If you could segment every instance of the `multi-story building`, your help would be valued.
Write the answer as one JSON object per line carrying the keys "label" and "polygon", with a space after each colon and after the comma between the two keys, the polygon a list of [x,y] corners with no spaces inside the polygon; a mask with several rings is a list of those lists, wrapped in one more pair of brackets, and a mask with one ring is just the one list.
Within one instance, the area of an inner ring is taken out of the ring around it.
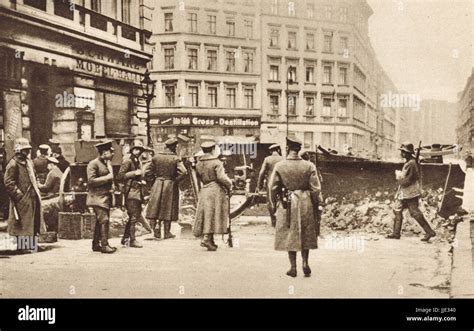
{"label": "multi-story building", "polygon": [[31,140],[34,148],[52,138],[59,140],[67,158],[74,159],[74,142],[78,139],[136,137],[146,138],[146,110],[140,96],[140,82],[152,55],[148,39],[151,35],[151,24],[152,2],[148,0],[133,1],[129,0],[0,0],[0,137],[11,152],[14,137],[23,136]]}
{"label": "multi-story building", "polygon": [[152,77],[157,81],[156,98],[152,108],[152,123],[157,141],[162,143],[167,137],[183,135],[191,139],[193,146],[197,146],[204,137],[211,135],[217,139],[224,136],[250,137],[254,139],[259,136],[261,111],[261,71],[259,3],[251,1],[209,0],[190,0],[183,2],[172,0],[163,0],[156,5],[154,13],[152,41],[156,42],[152,71]]}
{"label": "multi-story building", "polygon": [[474,69],[473,69],[470,76],[467,81],[466,85],[463,91],[459,93],[459,99],[457,107],[458,112],[457,123],[457,142],[462,149],[466,155],[474,152]]}
{"label": "multi-story building", "polygon": [[415,113],[414,121],[419,122],[419,132],[418,130],[415,135],[416,141],[417,143],[420,139],[424,145],[439,144],[454,144],[456,141],[456,131],[457,109],[457,104],[446,101],[426,99],[421,102],[420,111]]}
{"label": "multi-story building", "polygon": [[322,1],[304,0],[298,1],[262,0],[261,28],[262,34],[262,120],[261,141],[284,143],[285,134],[295,135],[304,141],[304,149],[314,149],[316,144],[333,148],[342,152],[350,145],[355,152],[364,155],[380,155],[382,150],[393,148],[395,133],[396,115],[393,110],[382,112],[378,104],[378,98],[384,91],[384,73],[377,61],[368,36],[368,19],[372,14],[372,10],[365,0],[357,1],[340,0],[336,1]]}

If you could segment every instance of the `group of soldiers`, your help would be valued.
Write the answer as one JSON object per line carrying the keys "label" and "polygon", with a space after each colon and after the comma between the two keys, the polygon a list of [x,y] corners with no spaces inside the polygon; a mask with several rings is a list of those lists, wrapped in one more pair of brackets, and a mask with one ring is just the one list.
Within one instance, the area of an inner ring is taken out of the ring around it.
{"label": "group of soldiers", "polygon": [[[165,142],[166,148],[152,157],[151,161],[145,165],[142,161],[143,152],[153,152],[140,141],[134,141],[129,150],[129,156],[124,158],[116,178],[111,163],[114,153],[111,141],[105,141],[95,145],[99,156],[87,164],[87,181],[88,189],[86,205],[97,215],[91,250],[108,254],[117,252],[109,243],[109,227],[115,179],[121,183],[124,196],[124,206],[129,216],[121,243],[135,249],[143,246],[136,239],[136,223],[142,220],[142,210],[145,200],[145,188],[149,196],[145,214],[150,223],[155,239],[170,239],[175,237],[170,231],[172,222],[177,221],[179,216],[179,183],[187,174],[187,169],[177,154],[178,139],[172,138]],[[282,158],[280,146],[276,145],[269,146],[271,155],[264,159],[258,179],[258,189],[266,191],[271,222],[275,229],[275,249],[288,252],[290,267],[286,275],[293,277],[297,275],[297,252],[301,252],[303,273],[307,277],[311,275],[309,263],[309,250],[317,248],[320,229],[322,199],[321,190],[321,177],[315,165],[300,153],[302,144],[299,139],[287,137],[286,158]],[[10,199],[9,233],[13,236],[36,236],[44,230],[41,209],[41,190],[50,185],[51,178],[60,173],[58,155],[48,156],[46,146],[40,146],[40,156],[31,162],[31,146],[26,138],[18,138],[15,145],[15,154],[6,167],[4,183]],[[195,155],[197,162],[195,166],[196,175],[201,184],[193,232],[196,237],[202,237],[201,246],[210,251],[218,250],[213,235],[228,233],[230,202],[233,183],[226,173],[223,162],[219,157],[215,141],[206,141],[201,144],[201,151]],[[395,173],[399,184],[393,233],[387,238],[400,239],[403,210],[407,209],[425,231],[424,241],[428,241],[436,235],[427,222],[418,207],[421,190],[419,181],[420,173],[415,157],[413,144],[406,143],[400,147],[401,155],[406,161],[402,170]],[[39,174],[45,164],[48,172],[42,179]],[[161,231],[163,225],[163,237]]]}

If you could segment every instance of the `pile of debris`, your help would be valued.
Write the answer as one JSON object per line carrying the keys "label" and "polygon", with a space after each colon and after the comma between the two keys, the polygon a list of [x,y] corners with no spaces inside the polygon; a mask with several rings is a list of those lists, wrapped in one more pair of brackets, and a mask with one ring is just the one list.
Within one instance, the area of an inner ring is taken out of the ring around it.
{"label": "pile of debris", "polygon": [[[343,231],[352,232],[357,231],[369,233],[375,233],[384,235],[391,232],[393,228],[393,221],[394,217],[393,210],[395,203],[392,192],[374,192],[376,193],[354,191],[352,195],[348,197],[341,197],[337,199],[334,197],[326,197],[322,218],[322,232],[335,231]],[[443,189],[434,190],[425,190],[420,201],[420,209],[431,226],[437,233],[437,240],[452,242],[456,225],[463,219],[457,215],[450,216],[447,220],[437,215],[437,211],[443,197]],[[409,210],[404,210],[404,220],[402,228],[402,235],[407,236],[420,235],[423,231],[414,219],[409,214]]]}

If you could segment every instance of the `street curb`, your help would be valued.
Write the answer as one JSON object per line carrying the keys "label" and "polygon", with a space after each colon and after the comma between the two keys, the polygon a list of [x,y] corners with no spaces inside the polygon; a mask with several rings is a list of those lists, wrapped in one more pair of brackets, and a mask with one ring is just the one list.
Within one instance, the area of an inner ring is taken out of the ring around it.
{"label": "street curb", "polygon": [[474,215],[465,215],[463,222],[457,223],[455,239],[453,246],[453,253],[450,298],[474,298],[474,274],[471,237],[471,222],[474,222]]}

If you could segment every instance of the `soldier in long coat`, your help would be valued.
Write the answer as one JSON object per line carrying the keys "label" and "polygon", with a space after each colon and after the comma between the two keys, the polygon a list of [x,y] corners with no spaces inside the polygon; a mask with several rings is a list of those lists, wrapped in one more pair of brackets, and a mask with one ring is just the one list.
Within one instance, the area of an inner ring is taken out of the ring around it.
{"label": "soldier in long coat", "polygon": [[201,247],[205,247],[210,251],[214,251],[218,248],[214,241],[214,234],[223,234],[227,233],[229,214],[229,201],[232,185],[231,179],[226,175],[223,164],[214,153],[215,146],[215,142],[204,142],[201,146],[204,155],[200,156],[196,166],[196,174],[202,185],[199,196],[193,233],[197,238],[203,236]]}
{"label": "soldier in long coat", "polygon": [[154,235],[156,239],[161,239],[161,220],[164,224],[164,239],[168,239],[176,237],[170,232],[171,226],[171,222],[178,220],[179,212],[179,189],[178,182],[187,174],[187,170],[177,155],[176,152],[178,141],[176,138],[170,138],[165,143],[166,147],[164,151],[156,154],[146,170],[145,177],[154,182],[147,207],[146,217],[154,227]]}
{"label": "soldier in long coat", "polygon": [[47,157],[48,157],[49,146],[45,144],[43,144],[39,146],[39,153],[40,153],[33,161],[35,171],[38,178],[38,182],[41,184],[44,184],[48,171],[47,165],[48,165]]}
{"label": "soldier in long coat", "polygon": [[125,200],[125,205],[129,218],[124,231],[124,235],[122,239],[122,244],[125,245],[128,238],[130,239],[129,244],[130,247],[139,248],[143,247],[136,239],[135,232],[136,228],[136,224],[141,218],[143,196],[142,187],[142,165],[140,157],[144,150],[143,142],[139,141],[135,141],[130,149],[130,157],[123,160],[122,164],[117,177],[119,181],[123,183],[123,192]]}
{"label": "soldier in long coat", "polygon": [[275,250],[288,251],[291,268],[286,275],[293,277],[297,276],[296,261],[297,251],[301,251],[303,262],[303,271],[305,276],[310,276],[311,270],[308,263],[309,250],[318,248],[318,237],[317,212],[318,200],[321,186],[315,165],[308,161],[303,160],[298,154],[301,148],[301,141],[295,138],[287,138],[287,155],[286,160],[281,161],[276,164],[270,180],[270,197],[273,208],[277,210],[277,216],[275,240]]}
{"label": "soldier in long coat", "polygon": [[273,171],[275,164],[284,159],[281,155],[281,150],[279,144],[272,144],[269,148],[271,155],[265,158],[259,173],[258,182],[258,189],[259,191],[263,190],[264,184],[265,181],[265,188],[267,195],[267,207],[269,211],[271,219],[271,223],[274,228],[276,224],[276,217],[271,206],[269,190],[269,183],[270,177]]}
{"label": "soldier in long coat", "polygon": [[41,199],[33,164],[30,158],[32,148],[27,139],[23,138],[18,138],[15,143],[15,151],[16,153],[6,166],[4,180],[5,188],[10,199],[10,206],[8,224],[8,231],[11,236],[27,236],[34,237],[39,235],[39,233],[45,231],[45,227],[42,216]]}
{"label": "soldier in long coat", "polygon": [[419,181],[420,176],[417,163],[414,157],[413,157],[415,153],[413,144],[409,143],[404,143],[399,149],[401,152],[401,156],[406,159],[406,161],[401,172],[396,171],[396,178],[399,185],[399,189],[397,193],[394,211],[395,217],[394,222],[393,233],[387,236],[388,239],[400,239],[403,219],[403,210],[408,209],[411,215],[419,224],[421,228],[425,231],[425,236],[420,240],[424,241],[428,241],[433,237],[437,235],[431,228],[419,208],[419,198],[421,194],[421,189]]}
{"label": "soldier in long coat", "polygon": [[96,221],[92,245],[92,250],[108,254],[116,252],[116,248],[109,245],[108,240],[110,223],[109,219],[113,190],[113,171],[111,163],[113,156],[113,149],[111,141],[107,141],[95,145],[99,154],[97,158],[89,162],[87,168],[87,180],[88,190],[86,204],[93,209],[96,216]]}

